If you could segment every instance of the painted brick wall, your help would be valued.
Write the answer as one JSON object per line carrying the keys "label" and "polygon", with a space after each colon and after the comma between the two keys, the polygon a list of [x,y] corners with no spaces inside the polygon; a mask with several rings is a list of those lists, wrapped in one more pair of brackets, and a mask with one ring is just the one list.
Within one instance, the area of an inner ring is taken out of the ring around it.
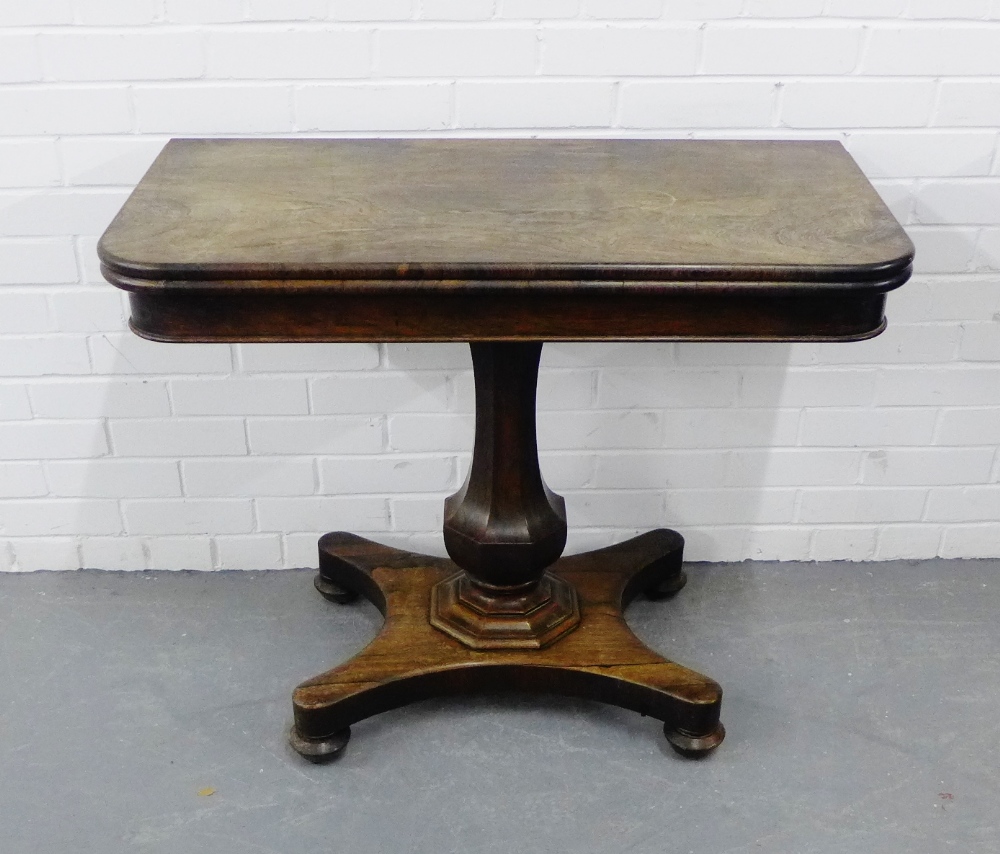
{"label": "painted brick wall", "polygon": [[568,500],[574,548],[603,544],[666,523],[687,535],[691,559],[874,559],[1000,555],[1000,0],[15,0],[5,0],[0,15],[0,570],[313,566],[317,534],[336,527],[440,552],[441,499],[457,486],[469,456],[473,398],[468,355],[458,345],[156,345],[124,332],[121,294],[101,282],[95,241],[166,139],[173,135],[490,135],[829,138],[845,141],[918,245],[918,273],[889,303],[889,332],[860,344],[607,344],[547,346],[540,383],[540,444],[547,478]]}

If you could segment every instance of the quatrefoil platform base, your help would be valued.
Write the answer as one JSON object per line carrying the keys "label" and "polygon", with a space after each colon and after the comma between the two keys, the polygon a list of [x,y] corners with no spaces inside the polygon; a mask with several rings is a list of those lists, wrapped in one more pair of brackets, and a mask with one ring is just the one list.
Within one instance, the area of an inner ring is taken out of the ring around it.
{"label": "quatrefoil platform base", "polygon": [[623,610],[638,593],[661,599],[675,594],[686,581],[681,565],[683,539],[674,531],[660,529],[604,549],[558,559],[548,573],[573,590],[579,604],[579,621],[571,630],[539,649],[475,649],[430,623],[433,589],[461,571],[452,561],[394,549],[347,533],[330,533],[320,539],[320,572],[315,585],[329,600],[344,603],[360,595],[375,604],[386,619],[377,637],[353,659],[301,684],[292,695],[295,721],[289,740],[301,755],[318,762],[340,755],[349,740],[350,726],[373,715],[420,700],[451,695],[489,694],[516,691],[589,698],[629,709],[664,722],[664,733],[675,750],[688,757],[705,756],[721,743],[725,733],[719,718],[722,690],[715,681],[658,655],[637,639],[623,619]]}

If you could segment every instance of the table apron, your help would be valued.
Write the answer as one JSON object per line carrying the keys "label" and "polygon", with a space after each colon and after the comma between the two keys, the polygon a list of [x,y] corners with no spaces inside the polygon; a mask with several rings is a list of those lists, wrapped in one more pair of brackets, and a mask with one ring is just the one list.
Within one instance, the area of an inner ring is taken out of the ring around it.
{"label": "table apron", "polygon": [[558,341],[679,339],[698,340],[852,341],[872,337],[884,329],[885,292],[861,290],[856,285],[840,288],[827,285],[817,288],[776,289],[772,292],[709,289],[650,294],[635,290],[612,292],[581,289],[558,292],[464,293],[460,290],[435,292],[347,293],[297,291],[143,290],[129,293],[132,331],[151,340],[185,342],[270,342],[295,341],[366,342],[529,340]]}

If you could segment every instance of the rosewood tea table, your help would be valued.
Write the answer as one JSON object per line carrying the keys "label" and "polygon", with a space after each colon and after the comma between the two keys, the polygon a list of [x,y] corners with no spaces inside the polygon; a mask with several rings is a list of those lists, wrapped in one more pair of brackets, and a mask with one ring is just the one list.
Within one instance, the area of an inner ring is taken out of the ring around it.
{"label": "rosewood tea table", "polygon": [[306,758],[325,760],[344,750],[353,722],[431,696],[515,690],[556,693],[601,700],[660,719],[669,742],[684,755],[703,756],[723,741],[719,684],[648,649],[632,635],[621,613],[634,596],[670,597],[684,585],[681,534],[664,528],[591,553],[562,557],[567,530],[563,499],[551,492],[540,475],[535,434],[535,391],[540,352],[544,341],[647,340],[859,340],[883,330],[885,294],[909,278],[914,247],[841,145],[831,142],[595,140],[253,140],[174,140],[167,145],[101,239],[99,250],[106,279],[129,292],[132,330],[149,339],[172,342],[470,342],[475,376],[476,421],[473,457],[466,482],[445,504],[444,540],[450,560],[400,551],[344,532],[320,538],[318,592],[338,603],[364,595],[386,615],[381,633],[357,657],[301,684],[293,693],[292,745]]}

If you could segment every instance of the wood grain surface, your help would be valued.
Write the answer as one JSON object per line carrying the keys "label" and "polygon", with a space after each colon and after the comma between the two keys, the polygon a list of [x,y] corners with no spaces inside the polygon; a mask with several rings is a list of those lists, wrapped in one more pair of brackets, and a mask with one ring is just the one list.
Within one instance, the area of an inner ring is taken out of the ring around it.
{"label": "wood grain surface", "polygon": [[103,237],[99,252],[106,267],[116,274],[152,280],[306,279],[318,286],[337,279],[440,280],[496,279],[802,281],[858,281],[887,278],[909,265],[913,246],[845,150],[834,142],[598,140],[174,140],[168,144]]}
{"label": "wood grain surface", "polygon": [[291,744],[304,755],[317,759],[332,758],[346,747],[351,725],[370,716],[414,702],[440,696],[520,691],[589,698],[627,708],[662,721],[668,741],[684,755],[701,756],[716,748],[725,735],[719,720],[722,691],[717,682],[653,652],[636,638],[623,618],[623,608],[643,590],[659,598],[664,587],[675,593],[683,583],[681,564],[683,537],[664,528],[601,550],[559,559],[552,570],[579,592],[582,620],[578,628],[543,650],[474,650],[428,624],[431,590],[458,569],[452,561],[393,549],[347,533],[329,533],[320,540],[320,578],[372,601],[386,617],[380,634],[355,658],[301,684],[292,695],[295,720]]}

